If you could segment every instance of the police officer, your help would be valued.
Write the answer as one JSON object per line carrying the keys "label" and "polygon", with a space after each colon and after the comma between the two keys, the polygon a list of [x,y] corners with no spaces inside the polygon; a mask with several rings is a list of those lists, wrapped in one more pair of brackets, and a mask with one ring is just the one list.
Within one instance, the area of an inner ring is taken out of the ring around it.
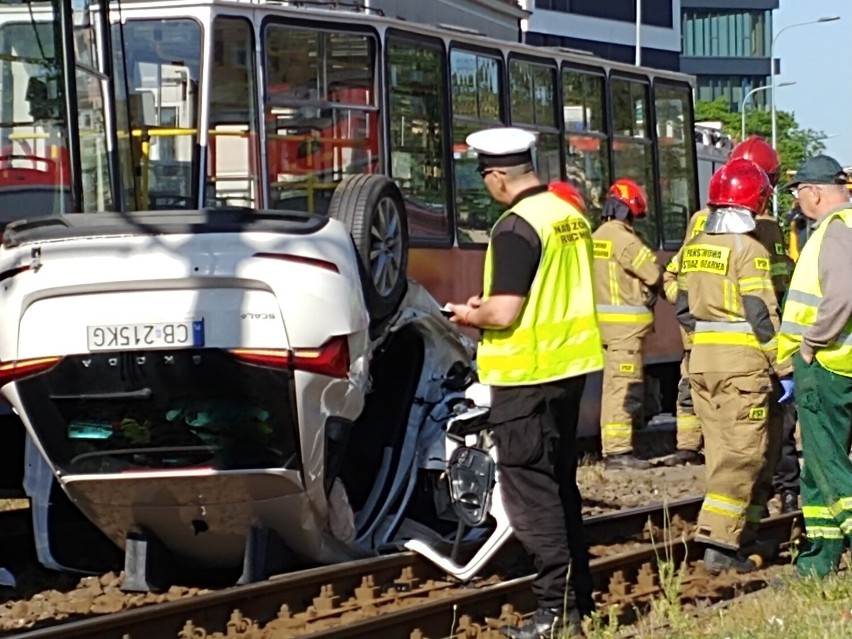
{"label": "police officer", "polygon": [[650,462],[634,457],[632,437],[634,425],[643,417],[644,394],[643,389],[643,361],[644,339],[653,330],[654,320],[652,309],[661,288],[661,271],[655,255],[634,230],[634,221],[645,217],[647,210],[646,197],[640,186],[630,179],[618,179],[611,187],[605,200],[602,216],[605,222],[594,232],[595,272],[595,285],[598,321],[606,350],[602,389],[600,425],[602,450],[606,468],[650,468]]}
{"label": "police officer", "polygon": [[[774,491],[780,496],[782,512],[791,512],[798,509],[799,482],[800,468],[795,434],[797,420],[794,406],[785,399],[785,403],[781,405],[770,405],[773,416],[782,426],[780,455],[773,478]],[[786,253],[784,233],[768,208],[756,217],[755,237],[770,252],[770,272],[779,307],[783,306],[784,298],[788,290],[794,262]],[[751,136],[734,148],[729,160],[740,158],[752,161],[766,173],[773,188],[777,185],[780,169],[780,159],[771,145],[758,136]]]}
{"label": "police officer", "polygon": [[[499,128],[476,132],[467,138],[468,145],[477,151],[481,176],[491,196],[508,209],[494,225],[485,258],[483,293],[464,304],[450,305],[454,321],[483,329],[477,355],[479,380],[492,387],[491,422],[498,455],[499,478],[506,510],[517,538],[533,557],[537,574],[532,587],[539,608],[524,625],[504,627],[502,633],[514,639],[538,639],[569,620],[574,631],[580,614],[590,614],[594,606],[587,548],[583,538],[580,496],[576,481],[575,437],[586,374],[603,369],[603,349],[595,315],[591,231],[588,220],[573,206],[542,185],[533,171],[532,154],[535,136],[518,128]],[[574,591],[566,579],[570,571]],[[570,610],[563,610],[566,597]]]}
{"label": "police officer", "polygon": [[712,210],[704,229],[684,247],[680,267],[682,282],[675,307],[680,323],[694,337],[689,366],[691,394],[704,430],[706,465],[706,492],[696,529],[696,539],[708,544],[704,558],[705,568],[713,573],[732,568],[744,572],[756,569],[756,562],[746,554],[753,546],[758,555],[768,551],[755,543],[756,527],[770,492],[780,435],[770,421],[770,401],[776,401],[770,375],[776,362],[776,335],[779,325],[778,305],[770,277],[770,253],[754,238],[755,216],[763,212],[773,191],[766,174],[751,161],[737,158],[719,169],[711,179],[708,202]]}
{"label": "police officer", "polygon": [[801,575],[814,574],[823,576],[836,569],[846,544],[852,541],[852,464],[848,455],[852,436],[852,279],[849,268],[852,251],[852,208],[841,167],[834,159],[827,156],[817,156],[804,161],[789,184],[804,215],[817,224],[797,260],[784,310],[778,349],[779,358],[792,357],[804,460],[801,482],[802,508],[810,546],[797,556],[797,570]]}
{"label": "police officer", "polygon": [[[666,466],[697,464],[703,463],[703,458],[700,454],[702,443],[702,432],[700,420],[695,412],[690,390],[688,373],[689,361],[692,344],[690,335],[681,326],[681,335],[684,354],[681,362],[676,405],[676,453],[663,461]],[[676,303],[683,246],[666,265],[663,274],[663,285],[665,298],[672,304]],[[703,231],[710,212],[707,208],[694,212],[687,225],[683,245]]]}

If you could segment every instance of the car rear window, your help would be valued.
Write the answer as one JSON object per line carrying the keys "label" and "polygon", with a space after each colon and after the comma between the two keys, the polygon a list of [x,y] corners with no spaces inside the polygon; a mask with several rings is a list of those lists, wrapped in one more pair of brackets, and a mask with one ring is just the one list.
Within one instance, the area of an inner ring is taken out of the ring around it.
{"label": "car rear window", "polygon": [[223,350],[197,349],[79,355],[65,358],[56,367],[40,375],[18,382],[22,403],[50,460],[65,474],[85,474],[197,468],[220,470],[260,468],[300,468],[291,372],[239,362]]}

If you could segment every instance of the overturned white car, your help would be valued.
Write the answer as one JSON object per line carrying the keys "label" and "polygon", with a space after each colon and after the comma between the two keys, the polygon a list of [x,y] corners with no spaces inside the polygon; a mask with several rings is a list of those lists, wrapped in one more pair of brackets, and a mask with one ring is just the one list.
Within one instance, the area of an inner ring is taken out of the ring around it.
{"label": "overturned white car", "polygon": [[[127,589],[144,589],[167,577],[164,569],[182,566],[253,580],[299,562],[330,563],[367,555],[430,530],[440,535],[455,530],[447,486],[443,428],[472,376],[473,345],[442,317],[434,300],[414,282],[405,283],[405,209],[394,183],[379,176],[355,176],[337,188],[328,218],[300,213],[220,210],[68,216],[14,223],[6,229],[0,251],[0,392],[22,419],[28,435],[25,486],[33,502],[39,558],[47,567],[99,571],[124,558]],[[62,527],[72,520],[91,533],[71,552],[61,550]]]}

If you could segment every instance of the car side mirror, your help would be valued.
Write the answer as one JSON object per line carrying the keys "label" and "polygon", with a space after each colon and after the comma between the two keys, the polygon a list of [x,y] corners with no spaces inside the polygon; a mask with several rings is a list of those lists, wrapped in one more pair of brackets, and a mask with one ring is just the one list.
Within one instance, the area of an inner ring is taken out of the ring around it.
{"label": "car side mirror", "polygon": [[453,453],[448,466],[448,474],[450,494],[455,513],[464,524],[470,527],[476,527],[483,524],[488,514],[489,503],[495,482],[495,463],[488,453],[481,449],[468,447],[459,447]]}

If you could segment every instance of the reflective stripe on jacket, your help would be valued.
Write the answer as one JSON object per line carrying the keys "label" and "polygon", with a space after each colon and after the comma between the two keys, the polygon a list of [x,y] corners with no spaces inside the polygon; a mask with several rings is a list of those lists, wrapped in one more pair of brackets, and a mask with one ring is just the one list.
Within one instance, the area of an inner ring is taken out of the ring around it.
{"label": "reflective stripe on jacket", "polygon": [[[514,213],[531,225],[541,240],[541,259],[529,293],[515,322],[507,329],[484,329],[477,355],[480,381],[488,385],[505,386],[537,384],[586,374],[603,368],[603,347],[596,317],[592,272],[593,255],[590,226],[586,218],[569,204],[548,191],[525,198],[502,216]],[[492,272],[492,250],[490,244],[486,252],[483,283],[485,297],[490,296]]]}
{"label": "reflective stripe on jacket", "polygon": [[[819,257],[821,245],[827,228],[833,220],[839,219],[852,229],[852,208],[834,213],[821,222],[803,248],[796,265],[785,304],[779,338],[779,360],[784,360],[793,355],[799,348],[802,342],[804,333],[816,322],[818,309],[823,297],[819,276]],[[815,358],[827,370],[843,376],[852,377],[852,318],[850,318],[842,332],[830,346],[816,350]]]}
{"label": "reflective stripe on jacket", "polygon": [[652,298],[651,291],[659,285],[661,273],[655,254],[641,239],[630,224],[617,220],[608,220],[593,233],[595,290],[598,318],[604,343],[609,344],[615,340],[624,340],[642,337],[651,331],[654,320],[654,314],[646,304]]}

